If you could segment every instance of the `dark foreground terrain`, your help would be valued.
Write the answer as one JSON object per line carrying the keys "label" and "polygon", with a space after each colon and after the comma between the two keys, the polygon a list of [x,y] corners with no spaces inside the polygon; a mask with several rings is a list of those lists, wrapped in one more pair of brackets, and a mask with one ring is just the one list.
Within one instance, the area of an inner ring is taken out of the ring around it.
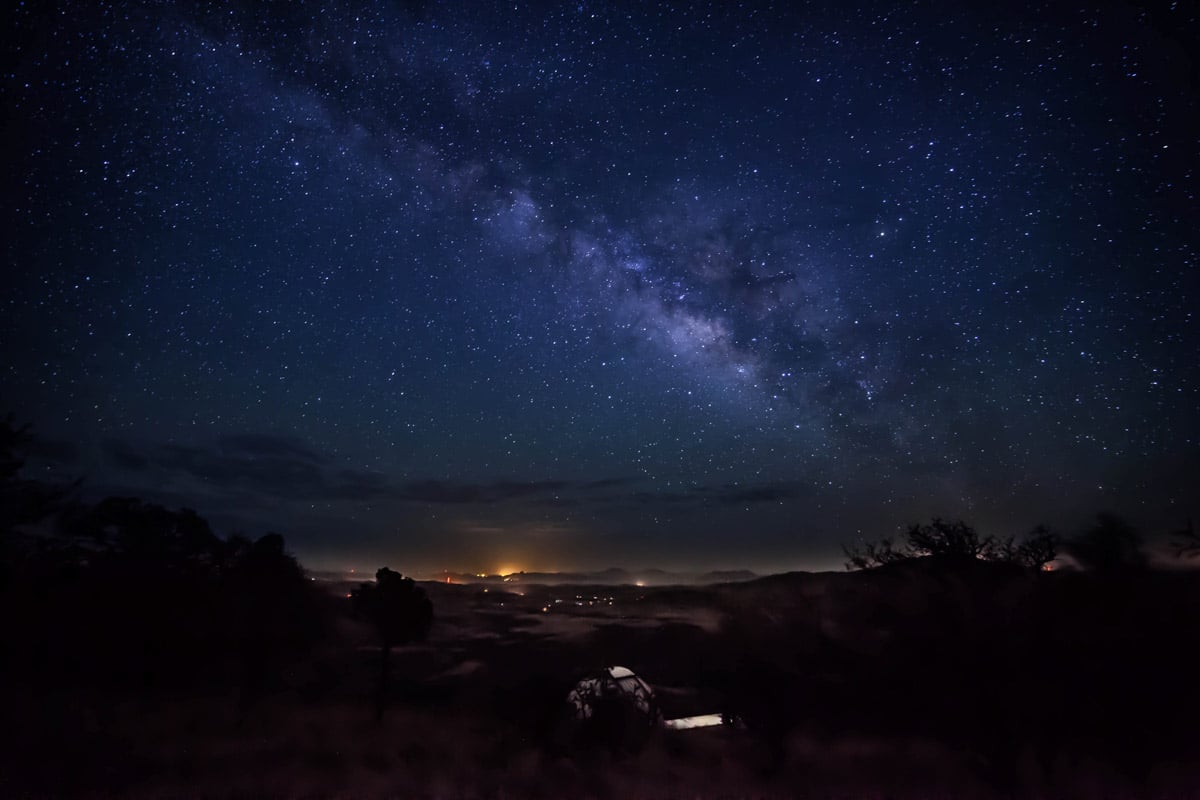
{"label": "dark foreground terrain", "polygon": [[[428,641],[395,649],[385,714],[377,721],[374,707],[379,659],[374,630],[350,615],[349,587],[313,582],[309,614],[320,619],[320,635],[289,634],[258,650],[252,636],[223,655],[207,651],[204,623],[165,615],[139,639],[119,619],[95,617],[64,599],[49,609],[8,605],[1,794],[5,796],[328,796],[551,797],[797,796],[802,797],[1200,797],[1198,619],[1200,586],[1192,574],[1139,571],[1126,574],[1039,573],[996,564],[946,564],[926,559],[857,573],[793,574],[704,588],[425,585],[436,617]],[[738,723],[721,728],[657,734],[637,753],[618,747],[567,748],[560,736],[565,697],[578,677],[609,663],[629,666],[654,686],[666,717],[721,711]],[[130,621],[143,603],[170,609],[170,598],[151,587],[125,598]]]}

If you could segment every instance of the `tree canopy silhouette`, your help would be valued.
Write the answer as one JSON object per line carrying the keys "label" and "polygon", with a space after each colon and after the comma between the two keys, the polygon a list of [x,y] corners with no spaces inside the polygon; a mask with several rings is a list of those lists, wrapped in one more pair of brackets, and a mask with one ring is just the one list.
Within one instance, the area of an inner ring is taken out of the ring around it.
{"label": "tree canopy silhouette", "polygon": [[28,426],[16,426],[11,417],[0,419],[0,593],[4,609],[21,609],[6,620],[11,639],[30,643],[8,665],[26,678],[54,682],[66,679],[129,686],[163,686],[220,680],[240,667],[243,700],[251,700],[271,685],[281,685],[284,666],[307,651],[323,631],[325,621],[317,591],[277,534],[269,534],[253,542],[239,535],[224,540],[212,531],[207,521],[192,509],[173,510],[132,497],[109,497],[92,505],[68,498],[77,484],[55,485],[21,477],[24,455],[34,438]]}
{"label": "tree canopy silhouette", "polygon": [[1113,513],[1103,512],[1097,515],[1095,523],[1065,544],[1064,549],[1083,568],[1099,572],[1109,572],[1146,567],[1147,562],[1140,533],[1126,520]]}
{"label": "tree canopy silhouette", "polygon": [[1001,560],[1014,562],[1033,569],[1043,570],[1057,558],[1061,540],[1046,525],[1038,524],[1017,544],[1011,538],[1002,544],[1003,554]]}
{"label": "tree canopy silhouette", "polygon": [[355,614],[371,623],[378,633],[380,642],[380,670],[376,714],[381,719],[385,709],[390,672],[390,653],[393,647],[423,640],[427,637],[433,621],[433,606],[424,590],[416,585],[414,581],[384,566],[377,571],[375,583],[363,583],[351,592]]}
{"label": "tree canopy silhouette", "polygon": [[866,569],[890,563],[920,558],[933,557],[951,561],[969,561],[982,560],[1014,563],[1040,570],[1057,556],[1058,538],[1043,525],[1038,525],[1019,543],[1011,538],[1003,540],[991,535],[983,536],[973,527],[961,520],[949,521],[934,517],[929,524],[912,523],[903,534],[901,543],[897,544],[893,538],[886,537],[876,542],[867,542],[860,545],[843,545],[847,569]]}
{"label": "tree canopy silhouette", "polygon": [[166,570],[178,572],[201,572],[220,569],[224,544],[212,531],[207,521],[190,508],[176,511],[132,497],[108,497],[93,506],[79,505],[67,510],[59,522],[59,531],[82,547],[109,562],[119,562],[125,569]]}

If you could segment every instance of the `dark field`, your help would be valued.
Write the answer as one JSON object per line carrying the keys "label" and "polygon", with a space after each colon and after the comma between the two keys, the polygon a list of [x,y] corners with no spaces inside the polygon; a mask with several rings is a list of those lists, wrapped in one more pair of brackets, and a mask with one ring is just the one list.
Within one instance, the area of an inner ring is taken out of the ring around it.
{"label": "dark field", "polygon": [[[6,796],[179,796],[704,797],[741,796],[858,797],[1200,797],[1196,732],[1196,581],[1190,574],[1146,572],[1128,576],[1034,573],[984,564],[949,567],[913,562],[863,573],[786,575],[706,588],[515,586],[512,590],[426,583],[436,619],[428,642],[395,650],[386,714],[377,722],[373,704],[379,660],[374,630],[349,615],[348,588],[325,583],[320,603],[328,628],[317,645],[246,678],[244,667],[215,660],[197,675],[162,657],[140,672],[147,659],[98,647],[76,651],[45,633],[40,646],[12,646],[40,635],[17,624],[8,639],[11,658],[0,792]],[[560,736],[566,695],[578,677],[611,663],[630,667],[654,686],[665,717],[724,711],[738,723],[699,731],[659,732],[637,753],[610,747],[566,748]]]}

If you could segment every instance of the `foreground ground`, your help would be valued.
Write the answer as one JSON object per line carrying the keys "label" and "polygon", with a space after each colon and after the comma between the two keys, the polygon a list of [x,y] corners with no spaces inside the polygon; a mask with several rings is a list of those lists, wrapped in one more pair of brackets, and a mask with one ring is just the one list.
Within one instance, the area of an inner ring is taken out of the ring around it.
{"label": "foreground ground", "polygon": [[[999,747],[931,699],[881,706],[880,719],[865,718],[853,681],[899,669],[916,642],[943,661],[960,658],[925,632],[889,649],[890,638],[908,615],[928,619],[930,596],[906,575],[882,589],[895,619],[879,619],[869,591],[842,575],[783,579],[705,589],[555,586],[484,587],[427,585],[438,616],[430,641],[396,652],[388,712],[377,722],[373,707],[377,654],[371,629],[345,615],[337,616],[334,633],[314,654],[284,670],[276,683],[250,703],[236,690],[156,688],[154,682],[126,692],[42,683],[11,694],[6,729],[13,735],[0,772],[0,793],[11,796],[637,797],[1200,797],[1199,760],[1190,742],[1130,763],[1111,753],[1122,746],[1120,731],[1080,745],[1077,737],[1020,740],[1018,726]],[[731,709],[744,721],[736,727],[656,735],[639,753],[565,750],[555,736],[567,692],[578,677],[608,663],[629,666],[654,685],[667,717]],[[962,700],[963,689],[942,679],[945,692]],[[1053,694],[1029,700],[1052,708],[1059,700]],[[334,609],[346,587],[329,586]],[[990,721],[996,710],[981,701],[979,715]],[[1128,730],[1130,746],[1148,731]],[[1119,701],[1095,695],[1092,706]]]}

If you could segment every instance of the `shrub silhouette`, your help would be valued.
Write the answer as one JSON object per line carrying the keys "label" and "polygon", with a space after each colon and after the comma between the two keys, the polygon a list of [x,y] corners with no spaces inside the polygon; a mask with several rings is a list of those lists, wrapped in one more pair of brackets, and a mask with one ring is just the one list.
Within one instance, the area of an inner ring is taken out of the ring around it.
{"label": "shrub silhouette", "polygon": [[380,668],[375,718],[382,719],[387,701],[390,672],[390,654],[393,647],[424,640],[427,636],[433,621],[432,605],[424,590],[416,586],[415,582],[384,566],[377,571],[375,583],[363,583],[351,593],[355,614],[371,623],[377,631],[380,642]]}

